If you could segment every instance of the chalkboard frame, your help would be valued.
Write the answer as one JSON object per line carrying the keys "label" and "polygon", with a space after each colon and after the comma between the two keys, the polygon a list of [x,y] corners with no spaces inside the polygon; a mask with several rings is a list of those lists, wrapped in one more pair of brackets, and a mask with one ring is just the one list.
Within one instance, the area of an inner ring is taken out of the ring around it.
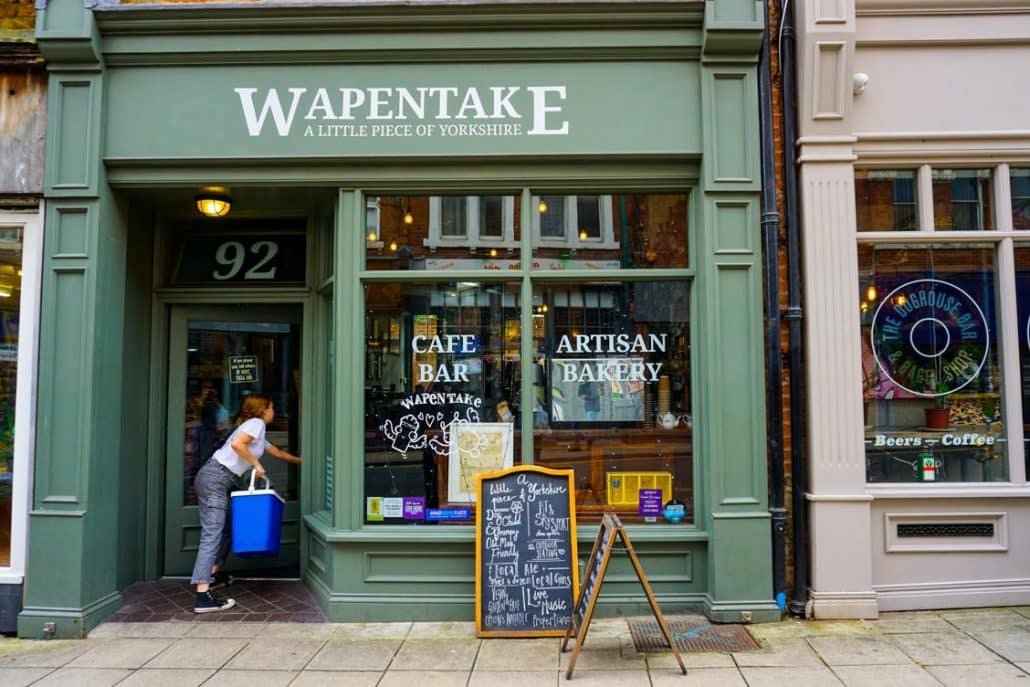
{"label": "chalkboard frame", "polygon": [[568,538],[569,566],[572,582],[570,614],[575,612],[575,603],[579,593],[579,568],[576,521],[574,470],[558,470],[531,465],[521,465],[498,471],[476,475],[476,497],[477,501],[475,531],[475,613],[476,633],[478,637],[562,637],[566,630],[559,628],[552,630],[527,628],[523,630],[497,630],[485,628],[483,621],[483,595],[485,583],[482,576],[483,554],[483,516],[486,502],[483,495],[484,484],[488,481],[524,472],[566,478],[568,486],[569,530]]}
{"label": "chalkboard frame", "polygon": [[621,551],[627,553],[638,579],[642,586],[656,620],[683,674],[687,674],[687,670],[668,626],[663,616],[626,531],[617,515],[609,512],[604,514],[583,574],[584,583],[573,607],[568,626],[563,636],[560,651],[565,653],[570,638],[575,638],[574,650],[568,664],[566,679],[570,681],[580,652],[585,641],[596,603],[617,538],[621,539],[623,547]]}

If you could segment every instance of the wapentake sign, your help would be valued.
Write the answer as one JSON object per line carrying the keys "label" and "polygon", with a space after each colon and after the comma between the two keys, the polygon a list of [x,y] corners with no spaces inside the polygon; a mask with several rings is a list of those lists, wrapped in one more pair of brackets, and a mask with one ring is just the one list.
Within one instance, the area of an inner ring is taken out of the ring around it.
{"label": "wapentake sign", "polygon": [[544,136],[569,135],[569,121],[563,115],[563,103],[567,97],[567,85],[492,85],[482,91],[476,87],[459,88],[454,86],[382,87],[358,88],[351,87],[317,88],[289,87],[282,95],[277,88],[260,89],[251,87],[235,87],[248,133],[252,138],[263,135],[268,122],[271,135],[286,136],[359,138],[372,137]]}
{"label": "wapentake sign", "polygon": [[[637,63],[604,62],[464,64],[260,65],[221,65],[207,70],[178,66],[144,68],[127,66],[111,69],[105,159],[291,158],[610,154],[675,156],[702,152],[700,117],[689,116],[700,109],[699,65],[693,63],[650,61]],[[182,98],[183,91],[198,97]]]}

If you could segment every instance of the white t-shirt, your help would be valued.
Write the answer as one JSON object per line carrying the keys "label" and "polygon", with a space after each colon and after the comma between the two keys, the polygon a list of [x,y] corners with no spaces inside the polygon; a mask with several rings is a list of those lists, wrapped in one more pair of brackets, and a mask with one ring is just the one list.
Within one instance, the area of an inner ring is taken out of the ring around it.
{"label": "white t-shirt", "polygon": [[214,453],[212,457],[239,477],[253,466],[243,458],[232,448],[231,443],[239,433],[243,433],[254,438],[246,447],[259,462],[265,450],[270,444],[265,438],[266,424],[259,418],[250,418],[237,427],[230,435],[223,445]]}

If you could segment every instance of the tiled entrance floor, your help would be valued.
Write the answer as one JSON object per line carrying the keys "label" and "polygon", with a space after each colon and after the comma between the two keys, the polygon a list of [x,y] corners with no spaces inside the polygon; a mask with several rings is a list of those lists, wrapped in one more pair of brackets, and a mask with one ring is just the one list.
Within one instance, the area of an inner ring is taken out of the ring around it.
{"label": "tiled entrance floor", "polygon": [[216,595],[236,599],[235,607],[226,611],[203,614],[193,614],[194,592],[187,579],[136,583],[122,592],[126,602],[124,606],[108,618],[107,622],[158,622],[167,621],[238,622],[273,622],[318,623],[325,622],[326,618],[305,586],[300,581],[258,580],[237,580],[231,586],[216,591]]}

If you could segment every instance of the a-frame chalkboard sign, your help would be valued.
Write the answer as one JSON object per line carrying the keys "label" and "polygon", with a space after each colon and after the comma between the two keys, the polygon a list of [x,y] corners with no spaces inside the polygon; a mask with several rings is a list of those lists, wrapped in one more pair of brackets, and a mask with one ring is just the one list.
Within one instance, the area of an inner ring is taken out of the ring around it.
{"label": "a-frame chalkboard sign", "polygon": [[578,569],[573,472],[532,466],[519,466],[477,476],[475,614],[477,637],[532,637],[561,636],[570,619],[578,586]]}
{"label": "a-frame chalkboard sign", "polygon": [[619,551],[625,551],[629,556],[638,578],[645,592],[655,618],[683,673],[688,673],[662,614],[624,527],[615,514],[605,513],[583,575],[583,580],[577,600],[562,642],[561,651],[565,652],[570,638],[575,638],[575,644],[566,674],[566,679],[571,679],[574,668],[586,636],[610,557],[615,548],[616,537],[621,538],[623,546]]}

